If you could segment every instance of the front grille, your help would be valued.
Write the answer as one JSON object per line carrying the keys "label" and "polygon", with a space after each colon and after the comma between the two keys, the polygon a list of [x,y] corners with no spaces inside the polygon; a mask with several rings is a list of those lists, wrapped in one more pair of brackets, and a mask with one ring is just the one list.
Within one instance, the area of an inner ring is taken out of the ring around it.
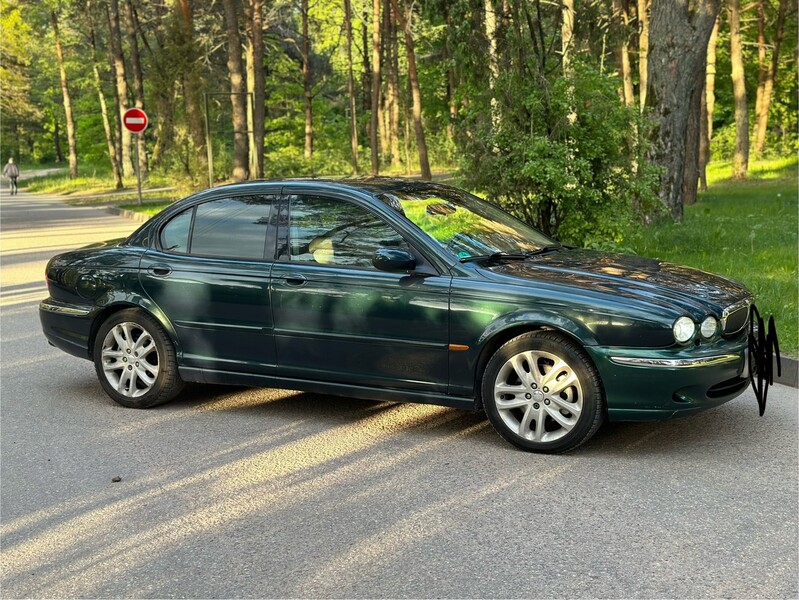
{"label": "front grille", "polygon": [[742,330],[747,323],[750,309],[750,300],[745,300],[729,307],[725,309],[722,318],[722,327],[723,333],[727,335],[736,333]]}

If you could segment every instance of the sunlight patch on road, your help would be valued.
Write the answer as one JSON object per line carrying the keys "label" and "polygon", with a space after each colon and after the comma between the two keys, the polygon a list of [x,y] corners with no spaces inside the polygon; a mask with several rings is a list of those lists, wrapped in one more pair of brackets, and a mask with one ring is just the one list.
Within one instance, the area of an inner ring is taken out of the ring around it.
{"label": "sunlight patch on road", "polygon": [[[111,489],[102,496],[95,494],[64,506],[38,511],[35,516],[14,520],[3,525],[4,548],[2,558],[4,576],[9,584],[31,572],[37,573],[37,585],[28,594],[67,595],[79,585],[84,589],[99,589],[115,572],[120,564],[131,567],[152,561],[162,552],[188,538],[220,529],[230,523],[252,515],[285,511],[295,504],[307,502],[341,484],[342,479],[369,481],[387,470],[402,469],[401,463],[415,464],[419,455],[456,438],[472,435],[484,427],[482,423],[458,430],[453,435],[414,436],[414,445],[375,460],[375,447],[397,436],[450,426],[463,417],[463,412],[443,407],[420,405],[396,405],[385,411],[368,413],[365,418],[298,438],[298,431],[265,450],[211,467],[204,471],[170,480],[174,473],[166,473]],[[174,512],[154,511],[148,528],[141,529],[141,523],[129,524],[128,515],[139,513],[142,506],[167,506],[160,499],[175,495],[198,500]],[[65,510],[66,521],[58,521],[52,513]],[[20,540],[8,540],[12,530]],[[260,438],[261,443],[271,443],[268,436]]]}

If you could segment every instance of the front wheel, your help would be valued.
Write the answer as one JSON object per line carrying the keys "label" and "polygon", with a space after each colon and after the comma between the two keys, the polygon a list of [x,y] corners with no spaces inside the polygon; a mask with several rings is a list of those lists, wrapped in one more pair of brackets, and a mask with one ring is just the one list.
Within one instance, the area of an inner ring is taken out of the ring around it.
{"label": "front wheel", "polygon": [[563,452],[574,449],[591,438],[601,425],[604,417],[604,399],[598,371],[578,344],[558,333],[547,331],[537,331],[520,335],[500,347],[489,361],[484,371],[481,389],[483,404],[489,420],[500,435],[509,442],[524,450],[551,453]]}
{"label": "front wheel", "polygon": [[167,402],[179,394],[184,384],[179,375],[174,347],[159,323],[149,315],[137,309],[126,309],[112,315],[101,325],[96,337],[93,354],[96,372],[103,388],[110,397],[118,403],[129,408],[147,408]]}

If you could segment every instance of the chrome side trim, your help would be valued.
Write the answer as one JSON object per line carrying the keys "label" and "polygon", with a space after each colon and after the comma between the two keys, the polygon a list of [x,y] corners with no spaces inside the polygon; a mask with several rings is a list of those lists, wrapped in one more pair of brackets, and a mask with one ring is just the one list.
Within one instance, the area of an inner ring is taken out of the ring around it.
{"label": "chrome side trim", "polygon": [[78,308],[73,306],[53,303],[45,300],[39,304],[39,309],[43,311],[74,316],[88,316],[91,312],[91,308]]}
{"label": "chrome side trim", "polygon": [[725,363],[734,361],[741,360],[741,354],[728,354],[722,355],[692,359],[664,359],[648,358],[626,357],[611,357],[610,360],[618,365],[630,366],[663,368],[687,368],[702,367]]}

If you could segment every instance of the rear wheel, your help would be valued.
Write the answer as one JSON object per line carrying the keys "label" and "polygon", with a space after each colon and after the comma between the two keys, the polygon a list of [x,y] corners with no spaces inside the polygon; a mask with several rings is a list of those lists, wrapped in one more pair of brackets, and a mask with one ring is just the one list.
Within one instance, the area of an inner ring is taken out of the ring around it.
{"label": "rear wheel", "polygon": [[555,332],[539,331],[520,335],[501,346],[489,361],[484,372],[481,391],[484,407],[491,423],[503,438],[520,448],[530,451],[557,453],[574,449],[592,437],[602,423],[604,416],[604,400],[598,372],[584,351],[577,343]]}
{"label": "rear wheel", "polygon": [[93,356],[97,374],[103,388],[110,397],[121,405],[132,408],[146,408],[167,402],[179,394],[184,384],[179,375],[174,347],[161,326],[154,318],[137,309],[127,309],[111,315],[101,326],[96,337]]}

